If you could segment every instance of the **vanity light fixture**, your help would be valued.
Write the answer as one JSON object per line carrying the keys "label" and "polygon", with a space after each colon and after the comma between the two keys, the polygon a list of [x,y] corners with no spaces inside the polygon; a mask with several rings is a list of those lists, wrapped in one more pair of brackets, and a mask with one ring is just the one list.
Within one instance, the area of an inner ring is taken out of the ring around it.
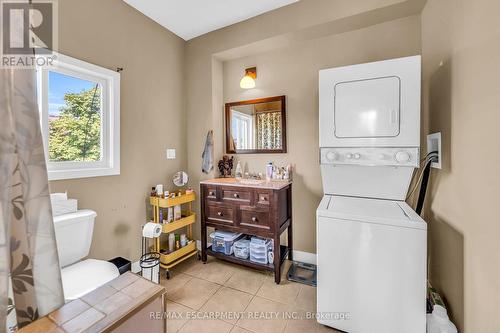
{"label": "vanity light fixture", "polygon": [[245,71],[245,76],[241,79],[240,83],[240,87],[243,89],[250,89],[255,88],[256,85],[255,80],[257,76],[257,68],[255,67],[250,67],[252,68],[247,68]]}

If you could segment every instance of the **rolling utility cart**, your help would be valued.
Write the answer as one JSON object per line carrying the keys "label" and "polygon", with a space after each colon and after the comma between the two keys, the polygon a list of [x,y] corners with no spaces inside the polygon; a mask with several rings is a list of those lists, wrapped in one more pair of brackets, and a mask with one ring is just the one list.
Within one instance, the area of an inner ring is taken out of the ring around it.
{"label": "rolling utility cart", "polygon": [[[170,207],[181,205],[186,209],[182,211],[182,218],[173,222],[162,224],[162,235],[156,239],[155,246],[155,251],[160,253],[160,267],[166,270],[166,278],[169,279],[170,275],[169,269],[191,257],[198,254],[196,246],[196,241],[192,239],[192,226],[196,220],[196,215],[192,211],[192,202],[196,199],[196,195],[194,192],[186,194],[184,191],[182,194],[173,198],[150,197],[150,203],[153,209],[153,221],[157,223],[161,223],[164,221],[160,221],[160,210],[163,209],[166,215],[166,210]],[[161,249],[161,239],[164,234],[169,234],[181,229],[186,227],[187,231],[186,233],[188,240],[188,244],[172,252],[168,252],[168,246],[166,246],[167,249]]]}

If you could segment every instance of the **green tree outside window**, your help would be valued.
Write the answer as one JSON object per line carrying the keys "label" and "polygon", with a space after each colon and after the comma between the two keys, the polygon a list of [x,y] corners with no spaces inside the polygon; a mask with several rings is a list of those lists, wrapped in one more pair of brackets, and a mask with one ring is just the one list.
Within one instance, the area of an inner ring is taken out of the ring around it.
{"label": "green tree outside window", "polygon": [[49,120],[49,155],[50,161],[99,161],[101,157],[101,90],[97,83],[93,88],[77,93],[68,93],[64,95],[65,106],[61,107],[59,116]]}

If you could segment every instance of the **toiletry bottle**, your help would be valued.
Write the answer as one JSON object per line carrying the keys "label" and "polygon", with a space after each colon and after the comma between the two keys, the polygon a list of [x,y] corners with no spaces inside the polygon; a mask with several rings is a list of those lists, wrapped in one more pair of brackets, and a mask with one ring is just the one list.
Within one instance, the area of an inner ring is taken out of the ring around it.
{"label": "toiletry bottle", "polygon": [[170,223],[174,221],[174,208],[172,207],[168,207],[167,212],[167,223]]}
{"label": "toiletry bottle", "polygon": [[266,167],[266,179],[267,181],[271,181],[273,176],[273,171],[274,167],[272,162],[269,162]]}
{"label": "toiletry bottle", "polygon": [[241,179],[243,175],[242,173],[242,169],[240,161],[238,159],[237,165],[235,171],[235,178],[237,179]]}
{"label": "toiletry bottle", "polygon": [[174,209],[173,216],[174,214],[173,220],[176,221],[182,218],[182,216],[181,205],[176,205],[175,207],[174,205]]}
{"label": "toiletry bottle", "polygon": [[173,252],[174,251],[175,243],[175,234],[171,233],[170,233],[168,237],[168,246],[169,252]]}
{"label": "toiletry bottle", "polygon": [[162,184],[158,184],[156,187],[156,193],[157,191],[156,195],[159,197],[161,197],[163,193],[163,186]]}
{"label": "toiletry bottle", "polygon": [[175,234],[175,248],[176,250],[180,249],[181,245],[180,247],[180,236],[179,234]]}
{"label": "toiletry bottle", "polygon": [[151,197],[156,197],[157,191],[156,193],[156,189],[153,185],[152,190],[150,194]]}
{"label": "toiletry bottle", "polygon": [[159,207],[159,223],[163,223],[164,219],[164,212],[163,208]]}
{"label": "toiletry bottle", "polygon": [[291,180],[291,171],[292,169],[291,164],[288,164],[286,167],[285,173],[285,177],[283,177],[287,180]]}
{"label": "toiletry bottle", "polygon": [[180,237],[180,243],[181,247],[183,247],[187,245],[187,239],[186,234],[181,234]]}

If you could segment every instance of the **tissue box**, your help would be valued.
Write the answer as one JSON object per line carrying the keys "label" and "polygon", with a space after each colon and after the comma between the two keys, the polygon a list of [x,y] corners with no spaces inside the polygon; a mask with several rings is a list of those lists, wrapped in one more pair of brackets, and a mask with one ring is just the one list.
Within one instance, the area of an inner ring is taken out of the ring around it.
{"label": "tissue box", "polygon": [[77,200],[75,199],[68,199],[66,200],[54,200],[50,203],[52,203],[52,208],[53,216],[59,216],[64,214],[73,213],[77,211],[78,207]]}

